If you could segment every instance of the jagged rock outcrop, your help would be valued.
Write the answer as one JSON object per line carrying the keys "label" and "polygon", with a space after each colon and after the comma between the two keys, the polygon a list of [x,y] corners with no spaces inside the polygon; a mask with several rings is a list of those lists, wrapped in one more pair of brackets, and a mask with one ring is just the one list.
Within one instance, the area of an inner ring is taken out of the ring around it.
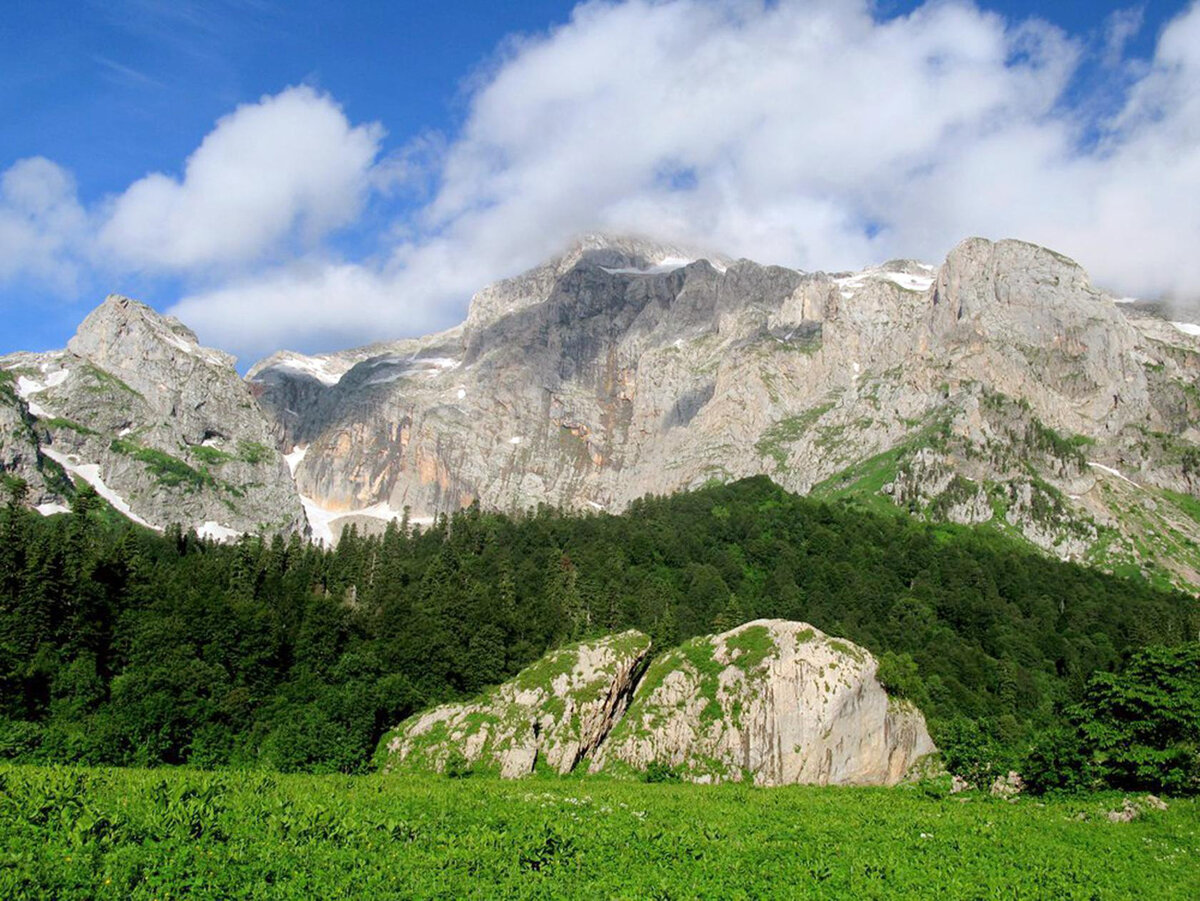
{"label": "jagged rock outcrop", "polygon": [[637,689],[628,710],[591,762],[590,771],[645,770],[652,762],[680,769],[687,778],[702,781],[752,780],[756,785],[813,784],[894,785],[902,779],[916,761],[936,750],[921,714],[911,703],[889,697],[876,678],[877,662],[868,652],[849,642],[831,638],[808,624],[776,620],[757,620],[716,636],[695,639],[655,660]]}
{"label": "jagged rock outcrop", "polygon": [[640,632],[630,631],[555,651],[475,703],[445,705],[407,721],[384,740],[387,753],[385,769],[411,768],[442,771],[456,755],[477,769],[497,771],[504,779],[529,775],[540,765],[560,774],[568,773],[597,747],[624,710],[636,678],[649,653],[650,640]]}
{"label": "jagged rock outcrop", "polygon": [[26,485],[25,501],[47,513],[66,509],[60,502],[65,480],[40,453],[35,429],[36,419],[29,411],[28,405],[17,392],[17,382],[11,373],[0,368],[0,476],[19,480]]}
{"label": "jagged rock outcrop", "polygon": [[[1075,262],[1031,243],[969,239],[953,249],[940,268],[902,259],[856,273],[809,273],[746,261],[707,260],[653,243],[591,236],[554,261],[479,292],[463,327],[439,335],[344,355],[345,373],[321,380],[300,371],[328,360],[291,356],[254,368],[250,381],[270,410],[284,410],[284,451],[304,453],[295,470],[298,487],[317,516],[368,515],[382,523],[409,507],[415,522],[473,503],[512,511],[544,503],[617,512],[639,497],[759,474],[769,475],[789,490],[896,504],[933,519],[992,523],[1059,556],[1113,567],[1136,563],[1181,585],[1200,585],[1200,526],[1177,495],[1200,495],[1200,328],[1170,323],[1142,305],[1120,303],[1092,286]],[[1148,519],[1140,512],[1148,495],[1157,506]]]}
{"label": "jagged rock outcrop", "polygon": [[646,668],[651,643],[644,634],[630,632],[556,651],[475,702],[442,706],[408,720],[382,741],[383,768],[440,771],[457,764],[515,779],[532,773],[539,765],[562,775],[581,767],[618,776],[638,776],[654,763],[669,767],[684,778],[702,782],[750,780],[759,785],[810,784],[895,785],[922,758],[936,751],[921,714],[911,703],[889,697],[876,678],[877,662],[868,652],[848,642],[832,639],[805,623],[760,619],[719,635],[695,639],[657,658]]}
{"label": "jagged rock outcrop", "polygon": [[72,489],[67,475],[85,480],[119,510],[139,522],[158,528],[177,522],[215,537],[227,537],[245,531],[291,531],[305,528],[304,514],[287,468],[276,447],[275,430],[234,368],[233,357],[199,345],[195,335],[179,322],[131,299],[113,295],[85,319],[65,350],[41,354],[14,354],[0,359],[0,368],[11,383],[11,402],[0,416],[11,418],[15,408],[35,440],[33,451],[7,430],[0,440],[0,456],[19,456],[23,464],[14,470],[31,485],[34,502],[60,509]]}

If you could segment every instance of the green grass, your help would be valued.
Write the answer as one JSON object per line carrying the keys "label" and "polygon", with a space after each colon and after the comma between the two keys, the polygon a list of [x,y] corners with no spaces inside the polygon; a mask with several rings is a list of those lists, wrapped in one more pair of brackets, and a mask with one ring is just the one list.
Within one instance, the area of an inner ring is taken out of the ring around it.
{"label": "green grass", "polygon": [[241,440],[238,444],[238,456],[244,462],[255,465],[268,461],[273,457],[274,451],[262,444],[254,441]]}
{"label": "green grass", "polygon": [[1189,518],[1200,525],[1200,501],[1190,495],[1183,494],[1166,489],[1159,489],[1161,495],[1172,503]]}
{"label": "green grass", "polygon": [[210,466],[218,466],[236,458],[232,455],[218,448],[202,445],[189,447],[189,451],[193,457]]}
{"label": "green grass", "polygon": [[880,493],[884,485],[895,481],[901,457],[912,449],[906,444],[902,444],[867,459],[816,485],[810,490],[810,496],[817,499],[830,500],[846,499],[853,500],[868,509],[882,513],[896,513],[897,509],[890,499]]}
{"label": "green grass", "polygon": [[726,647],[730,652],[739,651],[734,661],[734,665],[746,672],[756,669],[769,656],[775,653],[776,649],[769,630],[764,626],[757,625],[744,628],[726,640]]}
{"label": "green grass", "polygon": [[63,429],[73,431],[79,434],[93,436],[98,434],[95,430],[74,421],[60,417],[52,417],[39,420],[39,425],[46,428],[54,430],[59,430]]}
{"label": "green grass", "polygon": [[114,452],[124,454],[143,463],[160,484],[167,487],[182,487],[185,491],[192,492],[215,484],[212,475],[206,471],[195,469],[182,460],[157,449],[146,447],[124,439],[114,439],[109,448]]}
{"label": "green grass", "polygon": [[83,374],[90,375],[92,380],[83,385],[84,390],[97,393],[112,391],[120,391],[135,397],[142,398],[141,394],[118,377],[107,371],[90,364],[84,364],[79,371]]}
{"label": "green grass", "polygon": [[0,767],[0,897],[76,899],[231,898],[762,898],[879,899],[909,898],[1184,899],[1200,896],[1200,861],[1196,854],[1200,809],[1195,801],[1173,801],[1165,812],[1151,811],[1132,823],[1110,823],[1104,813],[1122,806],[1120,796],[1010,803],[978,797],[942,797],[919,789],[756,788],[535,778],[519,782],[403,776],[346,777],[96,769]]}
{"label": "green grass", "polygon": [[798,439],[827,412],[833,407],[834,403],[825,403],[805,411],[801,414],[783,419],[773,424],[764,431],[756,443],[756,449],[760,456],[774,458],[777,470],[786,465],[790,445]]}

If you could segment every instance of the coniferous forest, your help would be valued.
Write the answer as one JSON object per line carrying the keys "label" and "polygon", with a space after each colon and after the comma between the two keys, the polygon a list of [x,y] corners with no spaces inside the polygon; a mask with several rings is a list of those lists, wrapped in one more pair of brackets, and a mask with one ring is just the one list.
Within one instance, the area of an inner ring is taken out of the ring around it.
{"label": "coniferous forest", "polygon": [[[546,507],[515,517],[468,508],[423,529],[394,522],[382,536],[363,537],[350,528],[333,551],[292,539],[247,537],[225,546],[173,529],[162,535],[128,524],[84,488],[68,514],[44,518],[24,508],[15,483],[0,514],[0,758],[144,766],[263,767],[286,771],[365,772],[382,732],[429,704],[469,696],[510,676],[557,644],[630,626],[647,632],[660,649],[761,616],[801,620],[865,646],[881,658],[880,680],[922,706],[949,762],[994,771],[1028,752],[1035,783],[1050,789],[1088,778],[1087,736],[1107,735],[1115,747],[1125,740],[1099,721],[1096,711],[1124,709],[1126,685],[1110,672],[1174,675],[1175,731],[1155,752],[1186,760],[1200,719],[1195,676],[1200,609],[1193,597],[1050,559],[997,533],[927,523],[796,497],[761,477],[686,494],[638,501],[623,515],[567,515]],[[1138,778],[1168,758],[1128,762],[1116,784],[1160,784]]]}

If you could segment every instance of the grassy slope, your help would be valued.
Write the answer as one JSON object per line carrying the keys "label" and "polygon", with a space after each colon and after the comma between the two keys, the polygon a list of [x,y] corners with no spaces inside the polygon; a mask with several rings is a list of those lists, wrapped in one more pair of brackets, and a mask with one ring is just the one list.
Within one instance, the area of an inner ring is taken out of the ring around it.
{"label": "grassy slope", "polygon": [[1103,812],[1121,806],[1118,796],[1042,802],[929,797],[919,789],[755,789],[738,786],[640,785],[594,779],[503,781],[400,777],[314,777],[180,771],[95,770],[0,767],[0,896],[7,898],[325,897],[700,898],[1192,898],[1200,896],[1200,804],[1179,800],[1130,824],[1109,823]]}

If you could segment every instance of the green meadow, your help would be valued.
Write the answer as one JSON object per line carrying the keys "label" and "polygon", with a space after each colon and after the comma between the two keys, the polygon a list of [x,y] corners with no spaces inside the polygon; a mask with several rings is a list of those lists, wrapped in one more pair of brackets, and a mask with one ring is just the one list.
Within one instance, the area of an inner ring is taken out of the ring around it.
{"label": "green meadow", "polygon": [[1147,809],[1132,822],[1110,822],[1107,812],[1120,809],[1126,796],[1115,794],[1008,801],[972,794],[948,796],[938,783],[881,789],[625,783],[591,778],[534,778],[514,783],[482,778],[312,775],[0,765],[0,897],[7,899],[330,898],[571,898],[656,899],[701,898],[1192,899],[1200,897],[1200,808],[1195,800],[1171,800],[1168,810]]}

